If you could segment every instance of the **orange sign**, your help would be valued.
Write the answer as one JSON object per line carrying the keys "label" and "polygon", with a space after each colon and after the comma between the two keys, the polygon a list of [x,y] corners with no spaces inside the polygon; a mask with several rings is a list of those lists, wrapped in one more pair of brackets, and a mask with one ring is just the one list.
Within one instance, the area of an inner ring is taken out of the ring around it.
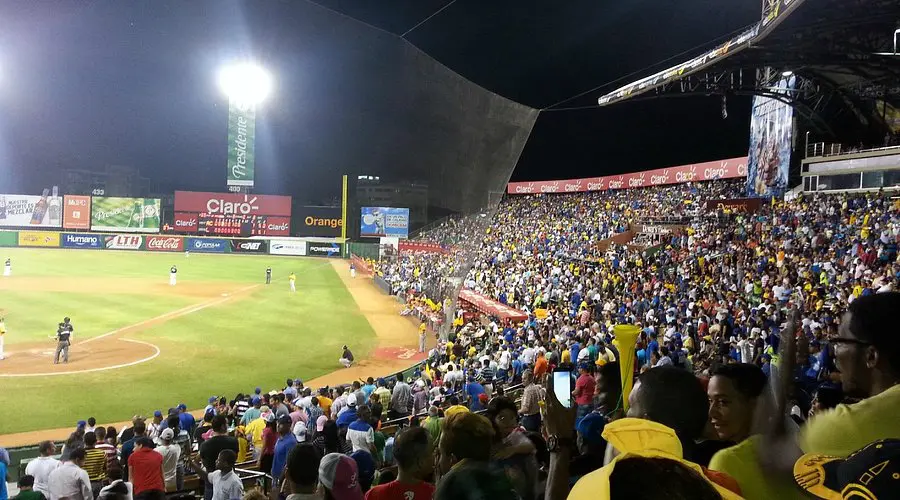
{"label": "orange sign", "polygon": [[64,214],[63,227],[67,229],[90,229],[91,215],[91,196],[82,196],[66,195],[64,198]]}

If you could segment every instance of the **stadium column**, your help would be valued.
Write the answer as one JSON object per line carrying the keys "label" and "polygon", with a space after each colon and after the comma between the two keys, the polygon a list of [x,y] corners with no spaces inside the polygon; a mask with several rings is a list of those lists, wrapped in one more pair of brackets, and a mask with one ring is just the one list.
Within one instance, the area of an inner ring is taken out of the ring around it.
{"label": "stadium column", "polygon": [[341,237],[343,245],[344,258],[349,256],[347,241],[347,213],[348,191],[348,175],[342,175],[342,212]]}

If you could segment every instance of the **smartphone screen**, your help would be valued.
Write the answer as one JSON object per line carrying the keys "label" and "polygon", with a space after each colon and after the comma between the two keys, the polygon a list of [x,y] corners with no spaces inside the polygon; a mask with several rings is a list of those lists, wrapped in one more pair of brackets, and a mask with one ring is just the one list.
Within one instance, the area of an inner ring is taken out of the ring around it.
{"label": "smartphone screen", "polygon": [[567,408],[571,408],[571,372],[567,371],[557,371],[553,373],[553,389],[557,398],[562,405]]}

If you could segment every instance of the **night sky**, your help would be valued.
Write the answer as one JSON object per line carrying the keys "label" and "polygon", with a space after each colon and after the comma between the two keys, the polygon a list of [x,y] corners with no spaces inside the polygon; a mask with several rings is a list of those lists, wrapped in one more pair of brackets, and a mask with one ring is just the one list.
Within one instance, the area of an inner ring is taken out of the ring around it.
{"label": "night sky", "polygon": [[[252,55],[271,71],[276,79],[274,94],[257,121],[257,193],[304,193],[344,172],[372,172],[409,178],[408,170],[393,171],[389,154],[364,166],[352,153],[356,142],[377,137],[384,149],[403,148],[417,142],[415,137],[375,134],[403,116],[377,109],[378,91],[368,75],[385,70],[371,40],[404,36],[407,41],[472,82],[514,101],[542,111],[513,174],[513,181],[600,175],[746,155],[750,99],[730,98],[728,120],[721,119],[721,101],[716,97],[660,99],[597,108],[598,95],[699,53],[701,47],[760,19],[758,0],[727,2],[708,0],[566,0],[458,0],[413,31],[406,32],[451,0],[322,0],[318,6],[302,2],[166,1],[0,2],[0,192],[31,192],[58,179],[60,168],[97,168],[107,164],[136,166],[163,189],[224,189],[227,101],[216,86],[215,73],[224,63]],[[336,11],[356,19],[355,35],[331,25],[346,22]],[[603,88],[555,106],[559,102],[599,85]],[[354,119],[355,108],[368,118]],[[384,120],[371,119],[376,110]]]}

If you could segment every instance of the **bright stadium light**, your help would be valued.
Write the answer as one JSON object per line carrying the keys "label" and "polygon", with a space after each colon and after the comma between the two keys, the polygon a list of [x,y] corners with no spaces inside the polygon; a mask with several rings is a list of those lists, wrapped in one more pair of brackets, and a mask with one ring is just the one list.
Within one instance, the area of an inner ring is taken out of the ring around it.
{"label": "bright stadium light", "polygon": [[218,81],[220,87],[233,103],[242,109],[252,108],[263,102],[272,90],[272,79],[270,74],[261,67],[253,63],[244,62],[225,67],[219,72]]}
{"label": "bright stadium light", "polygon": [[789,70],[787,70],[782,72],[782,76],[785,77],[789,77],[793,75],[793,71]]}

